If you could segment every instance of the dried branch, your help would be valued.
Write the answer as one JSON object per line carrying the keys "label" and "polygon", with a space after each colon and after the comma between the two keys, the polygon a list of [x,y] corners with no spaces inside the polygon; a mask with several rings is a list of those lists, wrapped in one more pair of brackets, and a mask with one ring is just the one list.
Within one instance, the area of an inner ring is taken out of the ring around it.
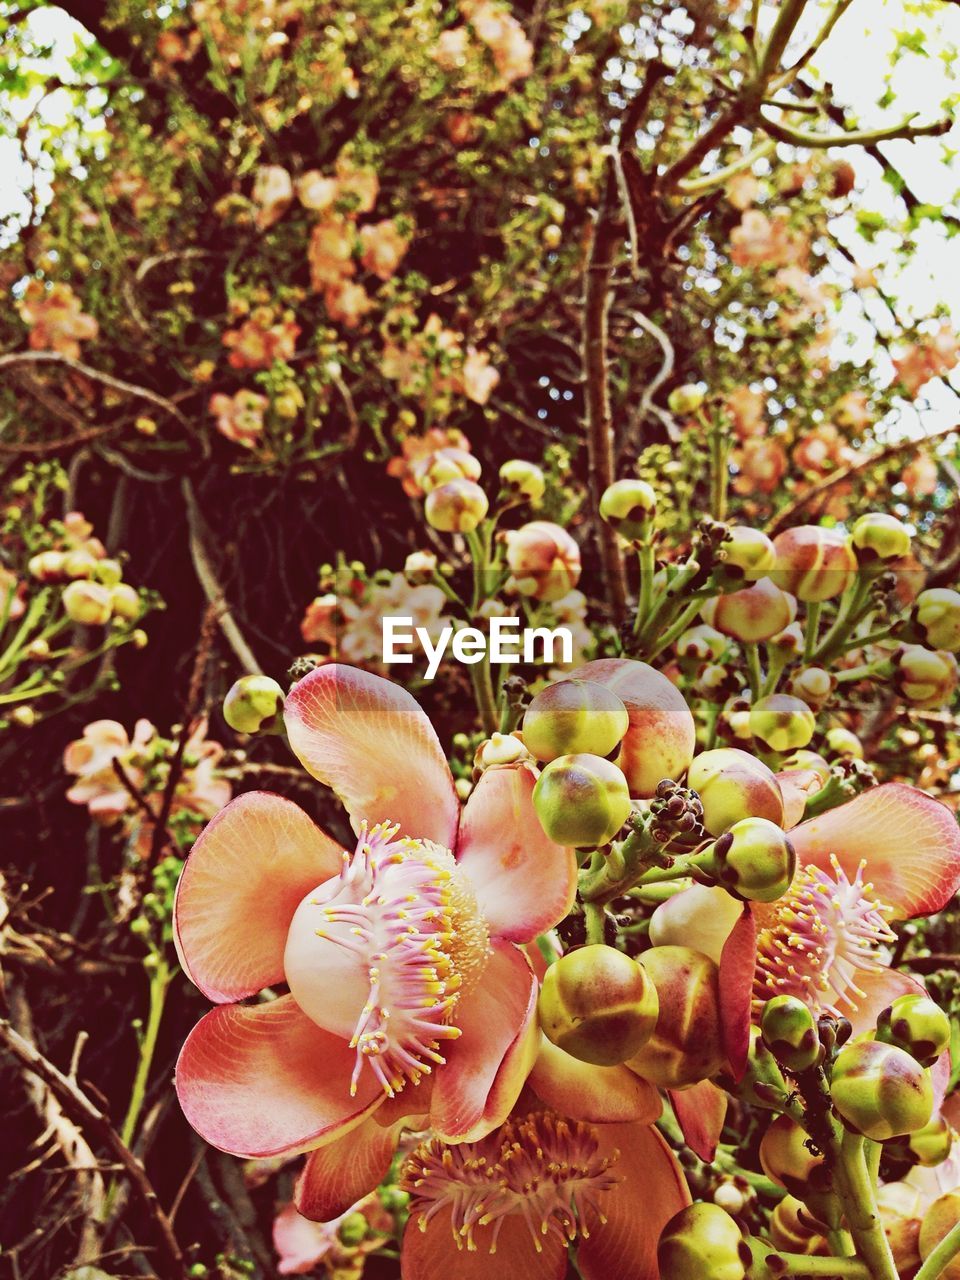
{"label": "dried branch", "polygon": [[125,1174],[154,1227],[165,1266],[164,1273],[174,1280],[187,1280],[187,1270],[178,1243],[153,1187],[143,1167],[123,1142],[105,1114],[99,1110],[77,1084],[46,1059],[32,1043],[18,1033],[8,1020],[0,1018],[0,1043],[33,1075],[43,1082],[68,1114],[106,1149]]}

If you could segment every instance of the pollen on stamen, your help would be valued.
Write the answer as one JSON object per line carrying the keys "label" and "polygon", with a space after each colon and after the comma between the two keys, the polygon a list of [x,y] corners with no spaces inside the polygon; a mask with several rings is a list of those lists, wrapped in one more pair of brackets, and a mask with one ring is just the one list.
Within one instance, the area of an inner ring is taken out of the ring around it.
{"label": "pollen on stamen", "polygon": [[494,1255],[502,1225],[513,1214],[524,1220],[536,1250],[542,1252],[544,1238],[554,1233],[566,1244],[589,1235],[589,1222],[606,1222],[602,1207],[606,1194],[622,1180],[613,1170],[619,1154],[602,1155],[595,1128],[545,1112],[511,1120],[482,1141],[447,1146],[434,1139],[422,1144],[407,1160],[401,1185],[412,1195],[411,1213],[423,1231],[437,1214],[449,1209],[451,1230],[458,1248],[474,1252],[482,1245]]}
{"label": "pollen on stamen", "polygon": [[884,967],[884,949],[896,939],[886,919],[891,909],[873,897],[872,885],[863,882],[864,862],[850,880],[835,857],[831,857],[831,873],[816,867],[803,868],[787,895],[775,904],[769,923],[760,931],[754,995],[758,1002],[778,994],[796,995],[818,1012],[841,1014],[855,1009],[865,993],[858,982],[859,976],[875,973]]}

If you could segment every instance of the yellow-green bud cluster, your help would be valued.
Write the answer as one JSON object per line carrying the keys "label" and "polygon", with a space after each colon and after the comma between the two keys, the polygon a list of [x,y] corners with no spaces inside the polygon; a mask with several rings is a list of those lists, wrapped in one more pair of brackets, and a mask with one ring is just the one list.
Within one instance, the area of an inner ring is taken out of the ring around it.
{"label": "yellow-green bud cluster", "polygon": [[764,1004],[761,1014],[760,1028],[763,1041],[780,1064],[791,1072],[804,1071],[819,1063],[824,1055],[813,1013],[801,1000],[788,994],[771,998]]}
{"label": "yellow-green bud cluster", "polygon": [[617,533],[627,541],[636,544],[648,542],[652,534],[657,505],[656,493],[651,485],[641,479],[624,479],[615,482],[606,489],[601,497],[599,508],[601,518],[615,529]]}
{"label": "yellow-green bud cluster", "polygon": [[619,746],[629,726],[628,712],[622,700],[611,690],[595,682],[572,679],[552,684],[535,696],[525,713],[522,724],[524,746],[540,761],[548,762],[561,755],[585,753],[609,757]]}
{"label": "yellow-green bud cluster", "polygon": [[878,1042],[895,1045],[908,1053],[923,1066],[930,1067],[949,1046],[951,1038],[951,1029],[949,1017],[929,996],[918,993],[903,995],[882,1011],[878,1018],[875,1038]]}
{"label": "yellow-green bud cluster", "polygon": [[931,1118],[934,1100],[932,1085],[927,1071],[908,1053],[895,1045],[869,1041],[855,1041],[842,1048],[833,1065],[831,1079],[831,1097],[837,1111],[850,1128],[878,1142],[911,1133],[924,1127]]}
{"label": "yellow-green bud cluster", "polygon": [[560,756],[548,763],[537,781],[533,794],[534,807],[544,832],[557,844],[579,848],[599,847],[611,841],[623,825],[632,810],[626,777],[617,766],[600,756],[588,753],[575,753]]}
{"label": "yellow-green bud cluster", "polygon": [[796,868],[796,856],[794,848],[780,827],[764,818],[748,817],[737,822],[700,855],[701,863],[730,894],[746,901],[771,902],[783,896],[790,887]]}

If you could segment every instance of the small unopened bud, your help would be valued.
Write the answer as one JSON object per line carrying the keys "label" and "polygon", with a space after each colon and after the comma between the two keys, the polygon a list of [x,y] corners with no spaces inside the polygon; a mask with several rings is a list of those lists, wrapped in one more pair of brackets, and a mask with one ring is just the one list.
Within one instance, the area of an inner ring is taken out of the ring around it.
{"label": "small unopened bud", "polygon": [[776,561],[776,552],[772,540],[760,530],[747,526],[737,525],[730,528],[729,533],[720,546],[722,557],[719,576],[721,581],[727,581],[732,584],[758,580],[772,569]]}
{"label": "small unopened bud", "polygon": [[719,748],[704,752],[694,758],[688,771],[687,785],[698,793],[703,809],[703,825],[711,835],[718,836],[746,817],[765,818],[771,823],[781,823],[784,816],[782,793],[773,772],[761,761],[737,748]]}
{"label": "small unopened bud", "polygon": [[134,587],[126,583],[120,582],[110,587],[110,596],[113,614],[123,619],[132,621],[138,618],[143,610],[139,594]]}
{"label": "small unopened bud", "polygon": [[895,678],[898,690],[906,701],[919,708],[941,707],[950,700],[958,680],[958,667],[956,658],[947,650],[930,650],[918,645],[906,645],[897,656]]}
{"label": "small unopened bud", "polygon": [[51,651],[49,643],[44,637],[38,637],[29,644],[26,650],[28,658],[35,661],[45,661],[49,656]]}
{"label": "small unopened bud", "polygon": [[789,684],[790,693],[813,709],[820,709],[829,699],[835,685],[834,677],[824,668],[813,666],[801,668],[794,673]]}
{"label": "small unopened bud", "polygon": [[805,602],[823,601],[840,596],[850,583],[857,568],[857,559],[846,537],[840,531],[817,526],[802,526],[786,530],[775,538],[776,563],[771,576],[778,586]]}
{"label": "small unopened bud", "polygon": [[618,767],[602,757],[586,753],[559,756],[546,765],[534,788],[533,801],[538,818],[547,836],[559,845],[590,848],[606,844],[617,834],[631,812],[630,796],[626,779]]}
{"label": "small unopened bud", "polygon": [[437,568],[437,556],[431,551],[421,550],[409,554],[406,559],[404,567],[404,574],[408,582],[412,585],[424,585],[432,581]]}
{"label": "small unopened bud", "polygon": [[545,602],[559,601],[576,586],[581,574],[581,560],[579,546],[564,528],[549,521],[533,521],[505,534],[507,564],[512,574],[516,588],[521,594]]}
{"label": "small unopened bud", "polygon": [[954,1140],[954,1134],[949,1124],[938,1115],[934,1115],[930,1122],[922,1128],[908,1135],[902,1141],[911,1162],[924,1167],[935,1167],[943,1163],[951,1153]]}
{"label": "small unopened bud", "polygon": [[539,1011],[542,1030],[549,1040],[580,1060],[602,1066],[612,1066],[623,1062],[638,1052],[651,1036],[657,1024],[659,1004],[656,988],[640,963],[614,948],[606,945],[589,945],[566,954],[552,964],[545,974],[539,999]]}
{"label": "small unopened bud", "polygon": [[858,736],[851,731],[841,726],[835,726],[828,730],[825,736],[827,747],[831,754],[842,757],[849,757],[855,759],[864,759],[864,748]]}
{"label": "small unopened bud", "polygon": [[643,953],[642,962],[657,991],[659,1006],[657,1025],[652,1035],[628,1064],[635,1073],[662,1088],[682,1089],[717,1074],[725,1060],[719,1013],[719,969],[704,953],[682,946],[665,945],[652,948]]}
{"label": "small unopened bud", "polygon": [[63,562],[63,571],[70,579],[88,579],[93,577],[99,562],[90,552],[78,548],[66,553]]}
{"label": "small unopened bud", "polygon": [[599,510],[602,519],[627,541],[636,544],[648,542],[652,534],[657,505],[656,492],[649,483],[639,479],[622,479],[611,484],[604,492],[600,499]]}
{"label": "small unopened bud", "polygon": [[524,760],[529,761],[533,759],[519,735],[494,732],[491,737],[480,744],[474,755],[474,770],[481,772],[492,767],[514,764]]}
{"label": "small unopened bud", "polygon": [[741,1248],[743,1241],[742,1233],[733,1218],[719,1205],[699,1201],[683,1209],[667,1222],[660,1236],[657,1253],[660,1280],[743,1280],[747,1273]]}
{"label": "small unopened bud", "polygon": [[434,488],[427,495],[425,503],[425,517],[432,527],[442,532],[473,532],[486,516],[489,505],[485,492],[474,482],[468,479],[455,479]]}
{"label": "small unopened bud", "polygon": [[796,856],[793,846],[779,826],[763,818],[750,817],[736,823],[703,852],[702,856],[720,884],[732,895],[747,901],[771,902],[781,897],[790,888],[796,868]]}
{"label": "small unopened bud", "polygon": [[852,1129],[876,1141],[882,1141],[918,1130],[930,1121],[935,1096],[928,1073],[911,1055],[894,1045],[867,1040],[846,1044],[837,1056],[832,1069],[831,1096],[836,1110]]}
{"label": "small unopened bud", "polygon": [[284,698],[283,689],[276,680],[264,675],[246,675],[237,680],[228,692],[223,702],[223,715],[227,724],[238,733],[252,734],[261,731],[269,722],[274,720],[282,707]]}
{"label": "small unopened bud", "polygon": [[341,1243],[348,1247],[356,1247],[364,1241],[369,1231],[369,1223],[363,1212],[355,1211],[347,1214],[341,1221],[337,1229],[337,1234]]}
{"label": "small unopened bud", "polygon": [[762,1139],[759,1148],[760,1163],[767,1176],[799,1198],[804,1200],[813,1190],[825,1190],[829,1182],[829,1174],[825,1168],[824,1154],[811,1150],[805,1130],[787,1115],[779,1115],[772,1121]]}
{"label": "small unopened bud", "polygon": [[447,447],[436,450],[414,463],[411,469],[412,477],[424,493],[428,494],[439,487],[458,480],[478,481],[481,474],[481,464],[475,456],[465,450],[454,447]]}
{"label": "small unopened bud", "polygon": [[100,584],[81,578],[69,583],[64,589],[61,597],[64,611],[70,620],[81,625],[102,626],[109,622],[112,612],[111,590]]}
{"label": "small unopened bud", "polygon": [[16,725],[21,728],[31,728],[36,722],[36,714],[33,708],[28,705],[21,705],[14,708],[10,713],[10,720]]}
{"label": "small unopened bud", "polygon": [[130,638],[135,649],[141,650],[147,647],[149,640],[147,633],[142,629],[136,629],[131,634]]}
{"label": "small unopened bud", "polygon": [[931,588],[920,593],[914,605],[913,621],[925,645],[933,649],[960,652],[960,592],[945,588]]}
{"label": "small unopened bud", "polygon": [[28,573],[40,582],[52,582],[65,575],[64,565],[65,554],[58,551],[45,551],[32,556],[28,563]]}
{"label": "small unopened bud", "polygon": [[499,476],[504,489],[533,503],[538,503],[544,495],[546,488],[546,478],[541,468],[535,464],[521,459],[510,459],[501,466]]}
{"label": "small unopened bud", "polygon": [[123,574],[122,565],[116,559],[106,558],[95,562],[92,575],[95,580],[106,586],[115,586],[121,582]]}
{"label": "small unopened bud", "polygon": [[910,993],[899,997],[878,1016],[875,1040],[879,1042],[895,1045],[907,1052],[925,1067],[931,1066],[950,1045],[951,1027],[947,1014],[928,996],[918,993]]}
{"label": "small unopened bud", "polygon": [[704,662],[713,659],[720,659],[729,644],[727,638],[714,628],[705,624],[700,624],[685,631],[677,640],[674,647],[678,657],[689,658]]}
{"label": "small unopened bud", "polygon": [[667,403],[671,413],[678,415],[686,415],[694,413],[702,406],[706,393],[698,384],[690,383],[675,387],[669,394]]}
{"label": "small unopened bud", "polygon": [[535,696],[526,711],[522,723],[523,743],[538,760],[547,762],[561,755],[586,753],[599,756],[610,756],[620,744],[629,726],[629,716],[622,700],[605,686],[589,681],[571,679],[552,684]]}
{"label": "small unopened bud", "polygon": [[[920,1257],[925,1261],[945,1237],[960,1221],[960,1187],[941,1196],[930,1205],[921,1221],[918,1240]],[[937,1274],[937,1280],[960,1280],[960,1255],[955,1255]]]}
{"label": "small unopened bud", "polygon": [[813,1012],[798,998],[786,995],[771,998],[765,1003],[761,1012],[761,1032],[764,1042],[777,1060],[789,1071],[803,1071],[817,1064],[824,1057]]}
{"label": "small unopened bud", "polygon": [[816,727],[814,714],[804,701],[789,695],[770,695],[753,704],[750,713],[750,726],[753,736],[766,745],[770,750],[780,752],[806,747],[812,738]]}
{"label": "small unopened bud", "polygon": [[725,1179],[713,1191],[713,1202],[725,1211],[731,1214],[738,1214],[742,1212],[748,1203],[748,1196],[746,1188],[740,1186],[733,1180]]}
{"label": "small unopened bud", "polygon": [[768,578],[762,578],[752,586],[708,600],[701,611],[703,620],[723,633],[745,643],[765,641],[783,631],[793,620],[796,614],[796,602]]}
{"label": "small unopened bud", "polygon": [[896,559],[909,554],[911,547],[911,535],[906,526],[894,516],[883,513],[866,513],[855,522],[851,531],[851,540],[861,563],[866,563]]}

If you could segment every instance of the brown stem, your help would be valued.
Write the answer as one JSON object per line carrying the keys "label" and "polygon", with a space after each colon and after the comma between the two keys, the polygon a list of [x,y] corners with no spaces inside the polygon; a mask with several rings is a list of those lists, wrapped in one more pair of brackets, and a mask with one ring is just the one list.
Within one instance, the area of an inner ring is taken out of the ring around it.
{"label": "brown stem", "polygon": [[610,288],[615,255],[623,240],[622,229],[614,213],[616,189],[615,176],[610,172],[598,213],[586,267],[584,293],[583,344],[590,500],[599,540],[606,595],[616,620],[623,619],[626,611],[626,591],[623,561],[616,532],[599,517],[600,500],[605,490],[614,480],[614,435],[610,402],[607,352]]}
{"label": "brown stem", "polygon": [[7,1019],[0,1019],[0,1042],[29,1072],[41,1079],[69,1116],[103,1145],[128,1178],[154,1227],[165,1264],[162,1274],[174,1280],[186,1280],[187,1272],[183,1257],[167,1216],[143,1167],[122,1140],[108,1119],[91,1101],[78,1085],[46,1059],[31,1042],[19,1034]]}

